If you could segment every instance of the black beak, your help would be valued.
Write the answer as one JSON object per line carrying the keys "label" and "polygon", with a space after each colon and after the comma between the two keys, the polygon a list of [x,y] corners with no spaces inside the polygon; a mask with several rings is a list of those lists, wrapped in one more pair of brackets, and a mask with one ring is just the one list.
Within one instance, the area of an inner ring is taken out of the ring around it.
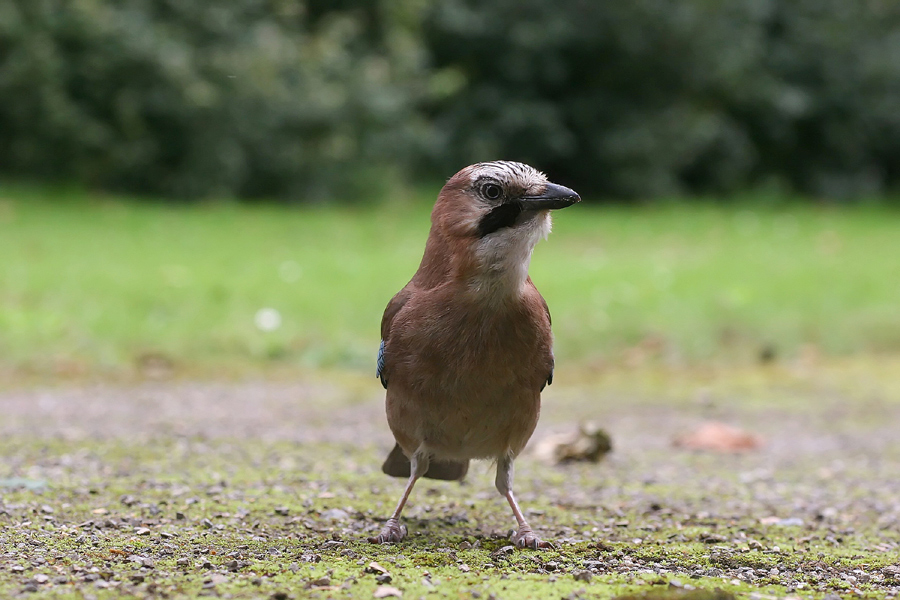
{"label": "black beak", "polygon": [[580,202],[581,198],[576,192],[569,188],[548,182],[545,189],[540,195],[534,196],[525,196],[520,199],[523,210],[537,210],[558,209],[565,208],[574,204]]}

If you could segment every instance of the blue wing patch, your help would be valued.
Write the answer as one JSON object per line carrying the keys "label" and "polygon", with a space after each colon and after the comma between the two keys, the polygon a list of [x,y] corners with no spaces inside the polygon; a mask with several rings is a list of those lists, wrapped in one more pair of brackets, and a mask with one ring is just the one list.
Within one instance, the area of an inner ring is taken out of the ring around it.
{"label": "blue wing patch", "polygon": [[384,375],[385,357],[385,343],[382,338],[378,352],[377,358],[376,369],[376,375],[380,380],[384,388],[387,389],[387,383],[386,379]]}

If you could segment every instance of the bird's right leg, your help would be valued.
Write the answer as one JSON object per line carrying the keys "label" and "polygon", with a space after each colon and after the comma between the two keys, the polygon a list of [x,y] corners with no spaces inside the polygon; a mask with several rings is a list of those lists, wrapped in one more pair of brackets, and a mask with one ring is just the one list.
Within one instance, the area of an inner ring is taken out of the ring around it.
{"label": "bird's right leg", "polygon": [[427,454],[417,452],[410,459],[410,476],[402,496],[395,510],[378,535],[368,538],[368,542],[381,544],[392,542],[399,542],[406,536],[407,530],[406,526],[400,523],[400,515],[417,480],[427,472],[429,465],[429,458]]}

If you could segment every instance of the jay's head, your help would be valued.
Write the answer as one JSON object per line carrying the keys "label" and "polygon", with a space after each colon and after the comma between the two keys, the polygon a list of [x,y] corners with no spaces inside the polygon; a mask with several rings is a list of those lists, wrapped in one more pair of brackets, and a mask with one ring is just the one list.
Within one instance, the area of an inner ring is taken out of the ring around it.
{"label": "jay's head", "polygon": [[452,241],[458,252],[468,255],[471,265],[481,271],[525,270],[526,274],[532,250],[538,241],[549,233],[551,224],[550,210],[568,207],[580,201],[579,195],[569,188],[549,182],[544,174],[527,165],[515,162],[496,161],[476,164],[464,168],[450,179],[441,191],[432,214],[433,230],[444,238]]}
{"label": "jay's head", "polygon": [[538,229],[544,235],[549,232],[549,211],[570,206],[580,201],[579,195],[571,189],[549,182],[544,174],[523,163],[502,161],[474,164],[463,169],[451,178],[441,191],[435,207],[433,218],[435,225],[453,237],[481,238],[519,236]]}

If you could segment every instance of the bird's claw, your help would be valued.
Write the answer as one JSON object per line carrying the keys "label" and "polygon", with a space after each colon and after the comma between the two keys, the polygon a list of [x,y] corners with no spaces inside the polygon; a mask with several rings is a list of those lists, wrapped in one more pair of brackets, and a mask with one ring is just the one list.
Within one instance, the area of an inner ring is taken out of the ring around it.
{"label": "bird's claw", "polygon": [[518,548],[544,549],[555,548],[551,542],[543,540],[536,535],[530,526],[525,525],[520,527],[518,531],[513,534],[510,539],[513,544]]}
{"label": "bird's claw", "polygon": [[396,519],[390,518],[386,523],[378,535],[368,538],[369,542],[375,544],[398,543],[407,535],[407,527],[401,523]]}

